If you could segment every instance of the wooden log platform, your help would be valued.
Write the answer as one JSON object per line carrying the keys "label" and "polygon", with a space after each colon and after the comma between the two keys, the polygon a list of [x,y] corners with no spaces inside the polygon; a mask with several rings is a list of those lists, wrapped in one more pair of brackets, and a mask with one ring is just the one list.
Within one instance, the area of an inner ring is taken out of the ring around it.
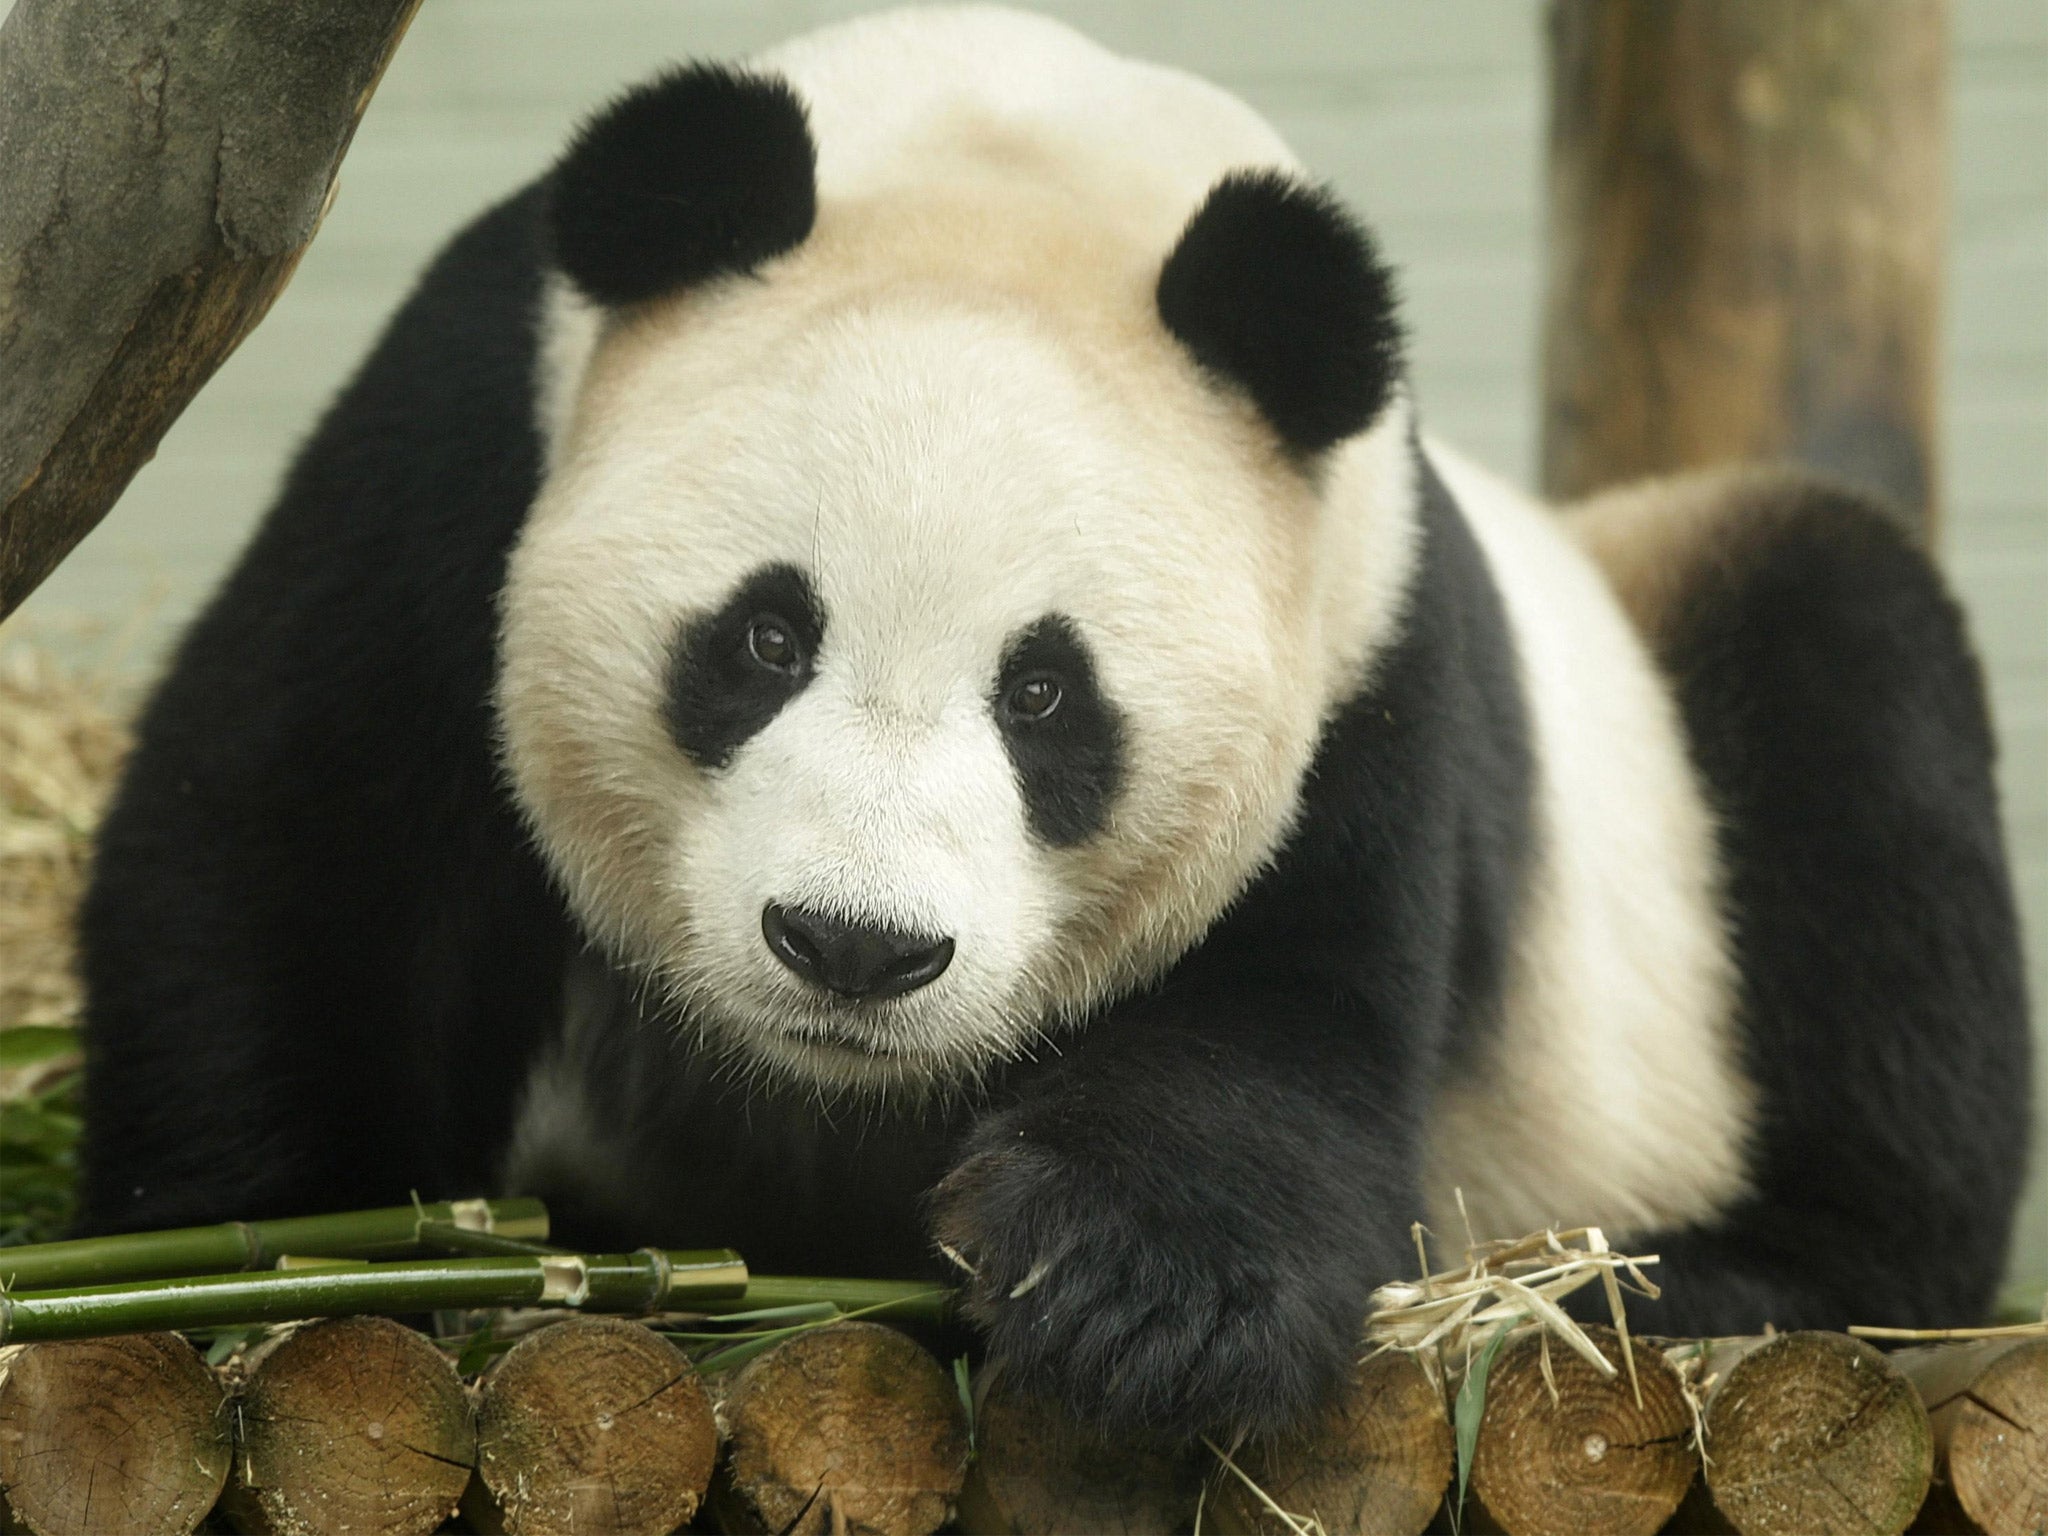
{"label": "wooden log platform", "polygon": [[1982,1533],[1986,1536],[2027,1536],[2048,1528],[2048,1337],[2020,1337],[1926,1346],[1899,1350],[1889,1358],[1914,1385],[1928,1409],[1935,1445],[1934,1487],[1913,1528]]}
{"label": "wooden log platform", "polygon": [[1202,1464],[1193,1451],[1112,1444],[1074,1425],[1039,1401],[1003,1392],[999,1381],[983,1394],[974,1417],[976,1453],[959,1501],[959,1527],[965,1536],[1044,1536],[1077,1531],[1112,1533],[1116,1536],[1166,1536],[1189,1528],[1201,1496]]}
{"label": "wooden log platform", "polygon": [[1899,1536],[1925,1501],[1933,1466],[1933,1439],[1926,1408],[1908,1378],[1871,1344],[1837,1333],[1797,1332],[1757,1340],[1729,1341],[1710,1353],[1704,1380],[1710,1382],[1705,1416],[1708,1483],[1718,1510],[1746,1536]]}
{"label": "wooden log platform", "polygon": [[668,1342],[640,1324],[612,1318],[578,1317],[551,1324],[523,1338],[484,1375],[477,1386],[477,1472],[461,1508],[477,1531],[515,1536],[665,1536],[693,1520],[708,1486],[716,1458],[717,1435],[708,1394],[688,1360]]}
{"label": "wooden log platform", "polygon": [[0,1482],[8,1512],[0,1512],[0,1528],[11,1524],[41,1536],[72,1536],[114,1530],[144,1536],[187,1536],[201,1524],[221,1494],[229,1469],[231,1448],[221,1385],[187,1341],[175,1334],[153,1333],[17,1347],[0,1352]]}
{"label": "wooden log platform", "polygon": [[1222,1467],[1212,1482],[1206,1526],[1229,1536],[1291,1536],[1294,1521],[1316,1521],[1328,1535],[1414,1536],[1425,1529],[1439,1510],[1452,1472],[1453,1440],[1440,1389],[1412,1354],[1391,1350],[1367,1357],[1357,1369],[1351,1391],[1302,1434],[1274,1442],[1250,1444],[1231,1458],[1239,1473]]}
{"label": "wooden log platform", "polygon": [[387,1318],[355,1317],[309,1324],[271,1342],[251,1364],[235,1405],[237,1443],[234,1470],[222,1510],[237,1531],[265,1536],[315,1536],[343,1530],[389,1536],[425,1536],[454,1514],[474,1467],[476,1444],[470,1402],[448,1357],[423,1335]]}
{"label": "wooden log platform", "polygon": [[1505,1345],[1490,1372],[1471,1477],[1472,1490],[1492,1520],[1512,1536],[1654,1536],[1678,1509],[1697,1472],[1692,1418],[1677,1371],[1656,1350],[1635,1346],[1633,1381],[1616,1330],[1592,1324],[1583,1330],[1616,1371],[1609,1376],[1558,1339],[1531,1331]]}
{"label": "wooden log platform", "polygon": [[712,1505],[721,1529],[730,1533],[782,1533],[786,1536],[836,1536],[846,1530],[880,1536],[928,1536],[951,1518],[966,1475],[969,1449],[965,1411],[951,1378],[928,1353],[904,1335],[880,1324],[852,1321],[800,1333],[744,1366],[719,1397],[718,1414],[728,1437],[727,1457],[713,1486]]}

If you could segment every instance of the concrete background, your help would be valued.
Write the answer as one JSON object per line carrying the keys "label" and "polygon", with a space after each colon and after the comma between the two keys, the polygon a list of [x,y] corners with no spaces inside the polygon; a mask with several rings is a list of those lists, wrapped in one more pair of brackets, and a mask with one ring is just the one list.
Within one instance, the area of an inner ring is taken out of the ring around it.
{"label": "concrete background", "polygon": [[[580,115],[670,58],[741,53],[866,6],[833,0],[428,0],[361,129],[327,225],[273,313],[182,419],[116,511],[24,609],[22,627],[53,637],[106,632],[130,676],[144,677],[247,536],[291,452],[434,249],[473,213],[544,168]],[[1424,419],[1474,455],[1525,481],[1534,475],[1543,111],[1541,7],[1532,0],[1061,0],[1042,6],[1111,46],[1203,72],[1250,99],[1367,218],[1403,271]],[[1989,669],[2005,746],[2003,789],[2029,938],[2037,1010],[2048,993],[2048,452],[2048,4],[2041,0],[1959,0],[1954,37],[1951,230],[1941,451],[1947,564],[1970,609]],[[2038,1291],[2048,1282],[2048,1175],[2031,1198],[2014,1278]]]}

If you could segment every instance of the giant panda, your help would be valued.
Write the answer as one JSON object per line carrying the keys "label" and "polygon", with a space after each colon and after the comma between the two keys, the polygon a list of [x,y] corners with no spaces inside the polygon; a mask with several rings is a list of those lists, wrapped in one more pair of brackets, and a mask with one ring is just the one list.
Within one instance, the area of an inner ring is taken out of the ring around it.
{"label": "giant panda", "polygon": [[451,242],[296,460],[276,507],[156,688],[102,835],[82,932],[90,1011],[83,1230],[94,1232],[494,1191],[543,1193],[575,1242],[737,1246],[758,1270],[951,1277],[1011,1379],[1110,1431],[1173,1435],[1283,1431],[1345,1378],[1372,1288],[1414,1269],[1413,1223],[1447,1238],[1590,1222],[1661,1262],[1637,1325],[1667,1333],[1974,1320],[1998,1280],[2028,1132],[2028,1026],[1982,686],[1956,607],[1912,537],[1849,489],[1769,470],[1651,484],[1571,510],[1542,507],[1422,434],[1390,272],[1367,234],[1246,105],[1184,73],[1116,57],[1046,18],[977,7],[899,11],[828,28],[744,63],[672,68],[595,115],[551,171]]}

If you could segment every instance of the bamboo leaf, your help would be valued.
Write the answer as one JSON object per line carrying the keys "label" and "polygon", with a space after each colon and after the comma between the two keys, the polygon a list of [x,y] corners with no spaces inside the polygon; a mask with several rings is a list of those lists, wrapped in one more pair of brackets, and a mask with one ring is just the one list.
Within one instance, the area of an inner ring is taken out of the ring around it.
{"label": "bamboo leaf", "polygon": [[1462,1519],[1470,1472],[1481,1420],[1484,1413],[1487,1381],[1493,1361],[1513,1325],[1508,1321],[1496,1327],[1478,1355],[1468,1367],[1456,1397],[1453,1415],[1457,1471],[1457,1502],[1453,1521]]}
{"label": "bamboo leaf", "polygon": [[970,1458],[978,1454],[976,1417],[968,1359],[964,1354],[956,1357],[953,1362],[953,1376],[967,1424]]}
{"label": "bamboo leaf", "polygon": [[[842,1315],[841,1308],[830,1302],[815,1302],[763,1308],[747,1311],[717,1314],[714,1320],[721,1323],[798,1322],[824,1322],[836,1320]],[[705,1337],[720,1337],[717,1335],[701,1335]]]}
{"label": "bamboo leaf", "polygon": [[464,1377],[472,1376],[484,1369],[495,1352],[494,1346],[496,1341],[493,1321],[488,1321],[469,1337],[457,1361],[457,1372]]}
{"label": "bamboo leaf", "polygon": [[0,1031],[0,1070],[20,1069],[55,1059],[80,1048],[80,1033],[73,1027],[58,1025],[18,1025]]}

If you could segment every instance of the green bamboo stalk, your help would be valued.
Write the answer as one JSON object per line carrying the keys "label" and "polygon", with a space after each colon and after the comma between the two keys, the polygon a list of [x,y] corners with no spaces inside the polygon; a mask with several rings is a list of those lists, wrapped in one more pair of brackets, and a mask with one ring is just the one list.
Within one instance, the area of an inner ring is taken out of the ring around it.
{"label": "green bamboo stalk", "polygon": [[441,1245],[421,1237],[423,1226],[485,1233],[516,1240],[545,1240],[550,1229],[545,1204],[535,1199],[477,1200],[407,1205],[317,1216],[213,1225],[0,1248],[0,1291],[33,1291],[106,1282],[269,1269],[280,1256],[351,1258],[387,1257]]}
{"label": "green bamboo stalk", "polygon": [[745,1264],[729,1250],[671,1252],[644,1248],[629,1254],[482,1257],[400,1262],[373,1266],[211,1275],[0,1295],[0,1344],[363,1314],[399,1315],[443,1309],[556,1306],[592,1312],[634,1312],[734,1303],[746,1293]]}
{"label": "green bamboo stalk", "polygon": [[742,1295],[729,1301],[715,1301],[691,1308],[710,1316],[827,1302],[845,1312],[884,1318],[938,1324],[947,1321],[957,1293],[943,1285],[927,1282],[860,1279],[856,1278],[753,1275]]}

